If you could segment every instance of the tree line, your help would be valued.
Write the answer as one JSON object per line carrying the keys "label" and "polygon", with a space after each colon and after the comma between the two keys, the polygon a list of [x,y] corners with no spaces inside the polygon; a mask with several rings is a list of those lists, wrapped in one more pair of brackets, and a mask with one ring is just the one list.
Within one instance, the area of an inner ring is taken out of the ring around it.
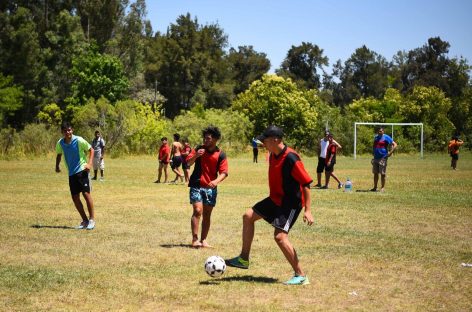
{"label": "tree line", "polygon": [[[1,1],[0,8],[0,139],[4,144],[4,153],[11,152],[15,142],[26,140],[27,134],[36,136],[56,128],[62,119],[72,121],[86,134],[99,127],[118,152],[151,152],[159,137],[178,130],[197,140],[198,135],[187,129],[184,124],[196,122],[217,122],[228,131],[222,142],[236,148],[243,148],[249,138],[270,123],[276,123],[285,128],[290,142],[300,149],[310,150],[327,125],[346,142],[346,154],[351,152],[353,121],[392,122],[425,122],[426,150],[441,150],[451,134],[461,134],[468,142],[472,137],[472,88],[468,61],[461,57],[448,57],[450,44],[439,37],[430,38],[421,46],[409,51],[399,51],[389,60],[364,45],[355,50],[347,60],[331,63],[322,48],[313,43],[305,42],[289,48],[285,58],[273,75],[267,75],[271,65],[266,53],[257,51],[250,45],[235,48],[228,45],[228,36],[217,23],[203,25],[188,13],[177,18],[164,33],[154,32],[146,12],[146,2],[142,0],[130,1],[126,0],[44,1]],[[398,139],[406,152],[417,148],[417,129],[398,129]],[[371,136],[368,129],[361,130],[365,138],[365,146],[360,142],[360,149],[368,150]]]}

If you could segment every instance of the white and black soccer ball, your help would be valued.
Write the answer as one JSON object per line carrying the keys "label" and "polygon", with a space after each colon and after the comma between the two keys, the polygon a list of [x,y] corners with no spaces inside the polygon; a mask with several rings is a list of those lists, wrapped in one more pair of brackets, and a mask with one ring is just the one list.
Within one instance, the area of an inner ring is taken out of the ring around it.
{"label": "white and black soccer ball", "polygon": [[210,256],[205,262],[204,266],[206,273],[212,277],[217,277],[222,276],[226,269],[226,264],[224,260],[224,259],[219,256]]}

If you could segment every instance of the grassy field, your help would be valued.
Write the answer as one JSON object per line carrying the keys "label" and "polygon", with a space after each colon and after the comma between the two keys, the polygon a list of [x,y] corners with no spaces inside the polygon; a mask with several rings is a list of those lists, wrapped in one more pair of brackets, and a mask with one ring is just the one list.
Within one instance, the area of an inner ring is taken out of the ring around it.
{"label": "grassy field", "polygon": [[[396,156],[389,161],[386,193],[357,192],[345,193],[336,189],[312,190],[315,223],[311,228],[299,221],[292,230],[290,237],[311,280],[310,286],[288,287],[280,284],[292,275],[291,269],[273,240],[271,227],[263,222],[257,223],[250,270],[229,268],[221,278],[213,279],[207,276],[203,268],[204,259],[213,254],[227,258],[237,255],[240,250],[243,211],[267,195],[267,166],[265,162],[253,164],[249,156],[229,159],[230,175],[219,188],[218,204],[214,211],[209,241],[216,248],[198,250],[189,248],[191,207],[188,202],[188,188],[184,185],[155,185],[156,163],[153,157],[131,157],[123,159],[106,159],[106,182],[92,184],[98,224],[94,231],[71,229],[81,221],[70,198],[65,170],[59,174],[54,173],[54,154],[48,159],[0,161],[0,244],[0,311],[298,311],[472,311],[472,268],[463,267],[460,263],[472,263],[472,154],[462,153],[457,172],[450,169],[448,155],[427,155],[422,161],[418,157]],[[335,171],[344,181],[348,175],[353,181],[355,190],[369,190],[372,186],[370,159],[366,156],[356,159],[340,157]],[[315,177],[315,158],[305,158],[305,163],[311,175]]]}

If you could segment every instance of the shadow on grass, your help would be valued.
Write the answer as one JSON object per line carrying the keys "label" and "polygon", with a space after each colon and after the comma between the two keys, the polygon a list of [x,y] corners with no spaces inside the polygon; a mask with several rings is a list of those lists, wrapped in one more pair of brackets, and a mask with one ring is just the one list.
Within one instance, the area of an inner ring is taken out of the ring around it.
{"label": "shadow on grass", "polygon": [[161,244],[160,247],[167,248],[189,248],[196,249],[196,247],[194,247],[190,244],[185,244],[182,243],[178,244]]}
{"label": "shadow on grass", "polygon": [[35,228],[39,229],[43,228],[58,229],[66,229],[70,230],[71,229],[75,229],[75,227],[67,226],[58,226],[48,225],[34,224],[36,225],[31,225],[31,228]]}
{"label": "shadow on grass", "polygon": [[356,192],[365,192],[374,193],[378,191],[372,191],[371,189],[367,189],[365,190],[356,190]]}
{"label": "shadow on grass", "polygon": [[278,279],[267,277],[259,276],[245,275],[243,276],[235,276],[219,278],[200,282],[201,285],[217,285],[221,283],[222,282],[228,282],[237,281],[248,282],[265,283],[269,284],[278,283]]}

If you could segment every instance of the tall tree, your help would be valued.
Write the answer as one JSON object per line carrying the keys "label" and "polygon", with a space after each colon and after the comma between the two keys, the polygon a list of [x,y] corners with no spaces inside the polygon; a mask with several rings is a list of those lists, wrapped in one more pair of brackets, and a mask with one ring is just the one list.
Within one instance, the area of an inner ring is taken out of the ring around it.
{"label": "tall tree", "polygon": [[37,96],[41,90],[41,76],[45,69],[43,56],[41,52],[40,42],[33,16],[29,10],[20,6],[15,12],[8,12],[0,13],[0,70],[4,75],[13,77],[13,83],[22,87],[24,92],[24,105],[9,122],[19,127],[24,121],[31,121],[37,112],[37,106],[40,101]]}
{"label": "tall tree", "polygon": [[324,66],[328,66],[329,57],[323,56],[323,49],[321,49],[315,44],[303,42],[300,46],[292,46],[282,64],[280,69],[276,71],[277,74],[286,77],[290,78],[302,86],[308,89],[319,89],[321,86],[321,77],[324,72]]}
{"label": "tall tree", "polygon": [[252,82],[259,79],[270,70],[270,61],[265,53],[260,53],[254,50],[253,46],[239,46],[238,49],[230,48],[227,58],[230,67],[231,77],[235,84],[233,93],[238,94],[247,89]]}
{"label": "tall tree", "polygon": [[334,66],[333,75],[337,77],[340,81],[340,87],[335,89],[334,100],[337,105],[342,106],[362,97],[367,97],[371,96],[375,98],[381,98],[383,95],[388,85],[388,64],[384,57],[369,49],[365,45],[356,50],[346,62],[342,66],[340,61]]}
{"label": "tall tree", "polygon": [[[202,90],[207,96],[205,106],[214,107],[222,103],[221,96],[228,95],[228,88],[231,92],[232,86],[228,86],[226,80],[228,73],[224,58],[225,53],[224,49],[227,44],[227,37],[217,24],[202,26],[198,24],[198,20],[188,14],[179,16],[175,24],[171,24],[164,36],[157,35],[155,39],[158,43],[152,46],[157,49],[154,53],[160,57],[155,61],[154,68],[155,76],[147,75],[148,83],[153,84],[156,80],[160,93],[168,99],[165,105],[165,113],[167,117],[175,117],[181,109],[188,109],[197,90]],[[147,68],[151,67],[148,63]]]}

